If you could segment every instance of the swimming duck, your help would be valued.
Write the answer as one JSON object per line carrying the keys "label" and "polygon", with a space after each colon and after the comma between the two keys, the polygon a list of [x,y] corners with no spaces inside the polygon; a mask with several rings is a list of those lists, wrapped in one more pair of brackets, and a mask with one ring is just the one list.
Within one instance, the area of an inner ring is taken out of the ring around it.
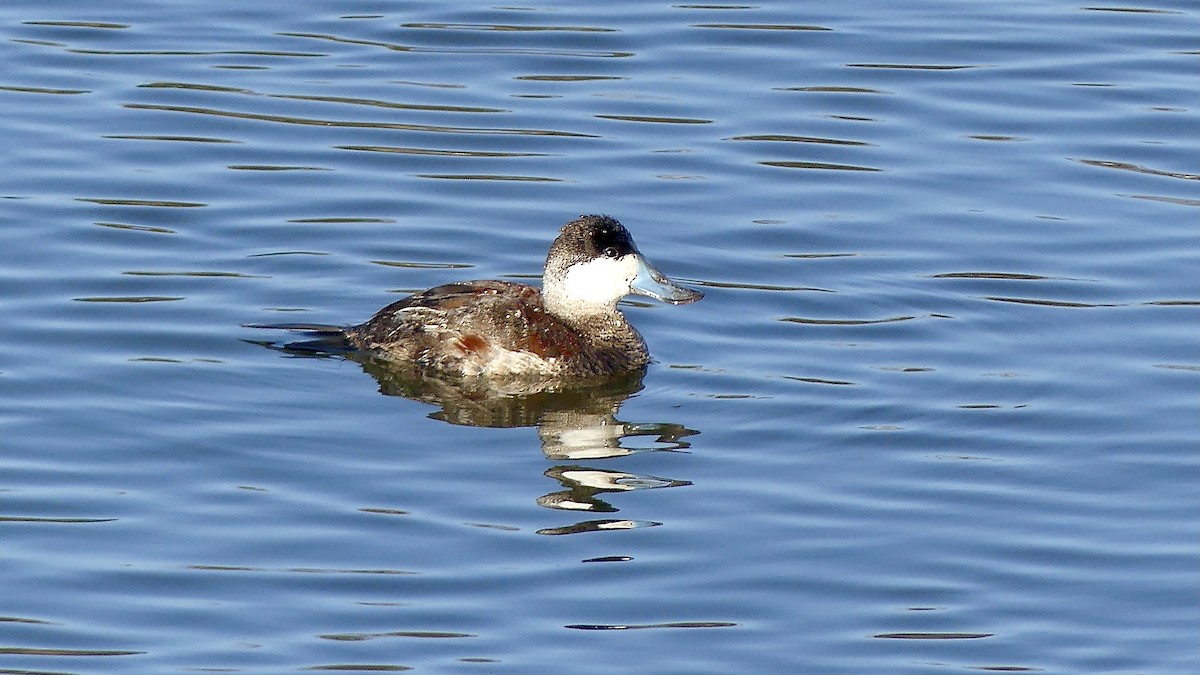
{"label": "swimming duck", "polygon": [[584,215],[564,225],[546,257],[542,288],[514,282],[490,280],[460,282],[439,286],[410,296],[384,307],[366,322],[340,331],[350,345],[433,374],[492,379],[533,377],[568,380],[623,373],[642,368],[650,361],[645,341],[616,307],[619,300],[630,293],[648,296],[674,305],[698,301],[703,293],[674,284],[642,257],[626,227],[607,215]]}

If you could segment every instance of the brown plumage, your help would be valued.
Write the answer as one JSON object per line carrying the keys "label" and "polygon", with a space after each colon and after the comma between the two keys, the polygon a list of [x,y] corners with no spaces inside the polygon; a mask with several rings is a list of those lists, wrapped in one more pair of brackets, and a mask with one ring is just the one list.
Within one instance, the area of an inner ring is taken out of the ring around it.
{"label": "brown plumage", "polygon": [[500,377],[528,374],[557,377],[576,377],[628,371],[648,364],[649,356],[643,339],[629,323],[605,317],[583,317],[570,321],[546,311],[540,289],[519,283],[490,280],[454,283],[434,288],[390,304],[365,323],[345,330],[353,346],[436,371]]}
{"label": "brown plumage", "polygon": [[623,225],[608,216],[583,216],[565,226],[549,250],[543,279],[544,289],[514,282],[490,280],[453,283],[423,291],[388,305],[363,324],[344,329],[345,338],[354,346],[415,367],[430,374],[491,378],[525,378],[569,380],[627,372],[646,366],[650,357],[644,341],[617,308],[618,299],[631,292],[649,295],[677,305],[701,298],[700,292],[676,286],[643,259]]}

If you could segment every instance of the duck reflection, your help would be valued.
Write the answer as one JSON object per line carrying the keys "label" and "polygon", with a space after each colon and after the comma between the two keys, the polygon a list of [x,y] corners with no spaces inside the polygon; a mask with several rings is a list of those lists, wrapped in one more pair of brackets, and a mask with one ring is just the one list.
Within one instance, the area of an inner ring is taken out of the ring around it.
{"label": "duck reflection", "polygon": [[[537,498],[538,504],[551,509],[611,514],[619,510],[600,497],[604,494],[692,485],[690,481],[584,466],[577,462],[602,460],[645,452],[679,452],[690,447],[684,439],[698,432],[674,423],[636,423],[620,421],[615,416],[623,403],[642,388],[643,369],[587,387],[558,391],[544,389],[499,396],[493,391],[472,390],[457,382],[424,377],[389,361],[366,355],[352,354],[347,356],[355,360],[379,383],[380,393],[426,402],[441,408],[428,416],[451,424],[487,427],[536,427],[544,455],[551,460],[573,462],[550,467],[543,474],[559,482],[562,489]],[[567,527],[538,530],[542,534],[561,534],[658,525],[652,522],[606,519],[576,523]]]}
{"label": "duck reflection", "polygon": [[[289,350],[287,346],[266,342],[254,342],[302,358],[342,358],[355,361],[378,382],[380,393],[424,402],[439,407],[428,417],[457,425],[500,428],[536,427],[544,455],[557,463],[543,473],[560,484],[560,489],[538,498],[538,505],[557,510],[596,513],[616,513],[618,509],[601,497],[607,494],[692,485],[690,481],[605,469],[583,464],[647,452],[681,452],[690,448],[686,438],[699,432],[674,423],[624,422],[615,417],[624,402],[643,388],[644,369],[596,382],[590,386],[559,390],[538,386],[500,394],[493,389],[477,390],[459,381],[427,377],[403,365],[365,353],[317,354]],[[539,534],[562,534],[653,526],[656,522],[607,518],[579,522],[568,526],[538,530]]]}

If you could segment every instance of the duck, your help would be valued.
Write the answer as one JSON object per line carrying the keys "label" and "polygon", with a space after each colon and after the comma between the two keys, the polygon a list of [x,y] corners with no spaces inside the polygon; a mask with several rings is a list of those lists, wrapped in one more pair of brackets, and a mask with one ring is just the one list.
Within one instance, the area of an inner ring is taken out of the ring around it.
{"label": "duck", "polygon": [[629,231],[612,216],[594,214],[579,216],[562,227],[547,253],[541,287],[511,281],[481,280],[450,283],[419,292],[385,306],[365,322],[338,330],[338,337],[354,348],[429,375],[488,380],[532,378],[566,382],[628,373],[646,368],[651,358],[645,341],[618,308],[618,301],[633,293],[674,305],[691,303],[703,298],[703,292],[677,284],[649,263],[638,249]]}

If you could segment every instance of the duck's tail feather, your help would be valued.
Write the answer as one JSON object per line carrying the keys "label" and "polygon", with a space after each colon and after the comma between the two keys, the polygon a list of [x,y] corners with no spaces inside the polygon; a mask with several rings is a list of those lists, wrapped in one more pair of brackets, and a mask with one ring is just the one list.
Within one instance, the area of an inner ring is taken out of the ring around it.
{"label": "duck's tail feather", "polygon": [[278,324],[242,324],[248,328],[297,331],[304,332],[315,339],[278,344],[269,342],[254,342],[274,349],[296,355],[309,356],[339,355],[354,351],[354,347],[343,327],[319,324],[295,323],[282,323]]}
{"label": "duck's tail feather", "polygon": [[320,324],[296,323],[259,324],[247,323],[241,327],[261,329],[282,330],[300,331],[315,334],[334,334],[343,332],[344,328],[339,326]]}

